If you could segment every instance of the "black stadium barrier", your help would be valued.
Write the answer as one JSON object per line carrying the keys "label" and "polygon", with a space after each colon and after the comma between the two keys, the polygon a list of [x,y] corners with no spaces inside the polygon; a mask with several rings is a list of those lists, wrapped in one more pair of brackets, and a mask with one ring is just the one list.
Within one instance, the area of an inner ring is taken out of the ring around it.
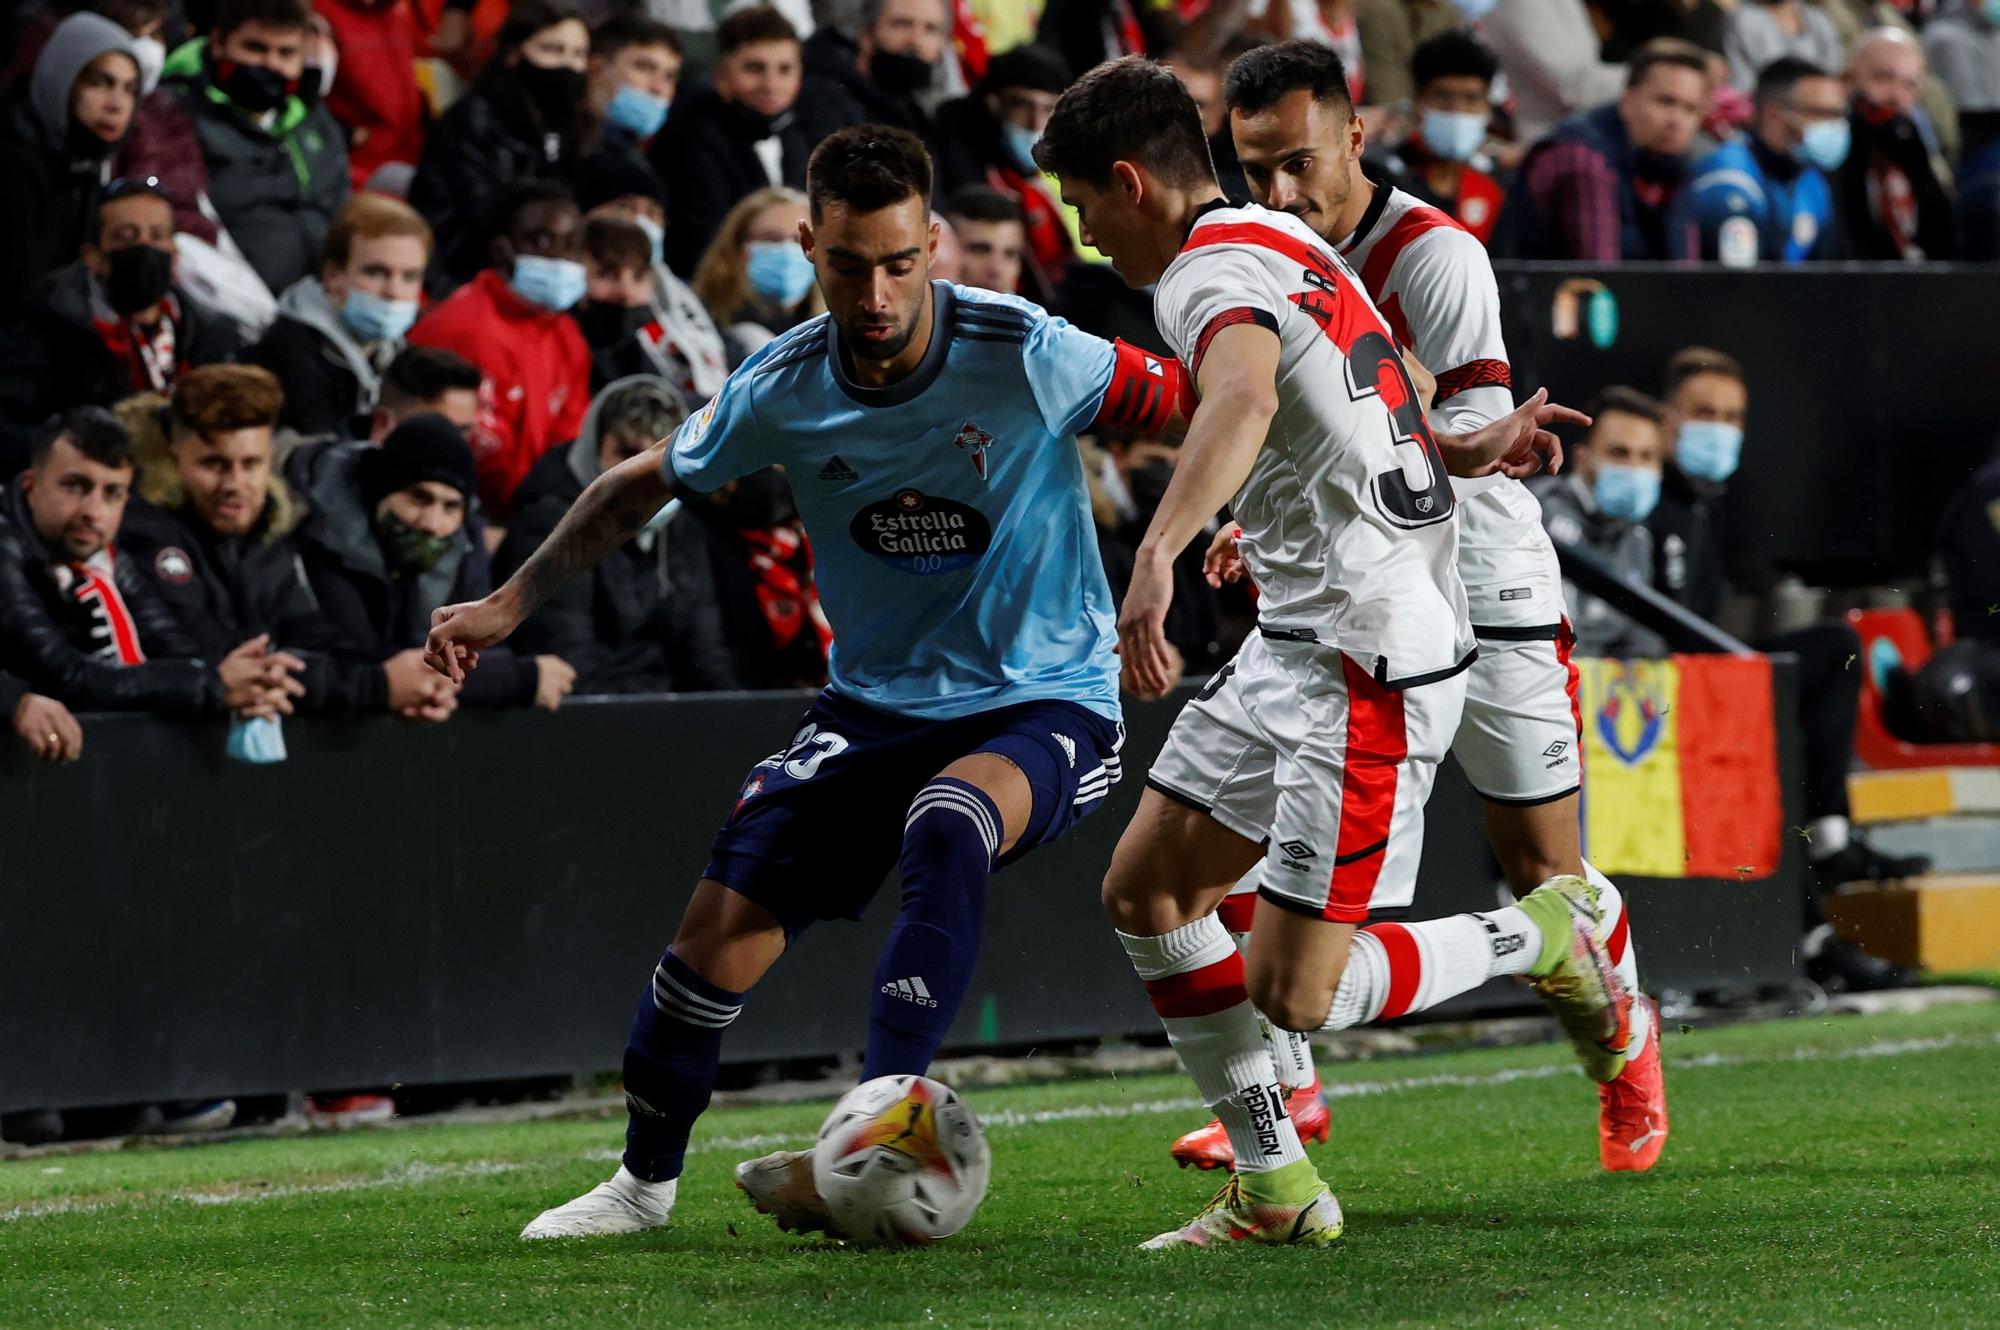
{"label": "black stadium barrier", "polygon": [[[615,1069],[630,1015],[704,862],[707,840],[749,767],[789,738],[804,700],[788,694],[704,698],[572,700],[560,714],[463,714],[438,731],[387,720],[287,722],[288,761],[254,768],[226,759],[221,724],[171,724],[140,717],[89,717],[84,763],[44,768],[11,740],[0,747],[0,797],[13,812],[0,835],[0,1110],[74,1107],[390,1083],[433,1084]],[[951,1044],[968,1050],[1156,1031],[1153,1017],[1097,906],[1098,882],[1177,704],[1132,706],[1125,779],[1104,807],[1068,838],[995,879],[983,962]],[[1779,981],[1795,974],[1801,863],[1798,839],[1789,836],[1781,872],[1764,882],[1626,881],[1648,986],[1698,991]],[[894,909],[892,885],[861,924],[813,928],[753,995],[728,1044],[732,1062],[826,1055],[862,1045],[874,955]],[[1476,799],[1450,763],[1431,802],[1420,916],[1490,906],[1497,890]],[[1778,663],[1775,700],[1783,771],[1797,770],[1789,663]],[[1461,1012],[1520,1003],[1522,991],[1502,982],[1453,1004]]]}

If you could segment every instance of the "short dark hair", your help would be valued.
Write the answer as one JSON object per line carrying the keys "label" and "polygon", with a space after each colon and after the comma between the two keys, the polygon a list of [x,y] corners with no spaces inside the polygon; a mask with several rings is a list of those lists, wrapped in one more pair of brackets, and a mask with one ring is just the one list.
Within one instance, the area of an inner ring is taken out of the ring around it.
{"label": "short dark hair", "polygon": [[517,50],[536,34],[570,20],[584,22],[577,8],[552,0],[516,0],[496,33],[494,51],[488,67],[500,68],[508,54]]}
{"label": "short dark hair", "polygon": [[736,11],[722,20],[716,30],[718,57],[726,57],[743,46],[773,42],[801,42],[798,32],[779,10],[769,5],[758,5]]}
{"label": "short dark hair", "polygon": [[644,14],[624,12],[613,14],[603,20],[592,33],[590,51],[593,56],[609,58],[628,48],[638,46],[664,46],[678,55],[684,55],[683,44],[678,34],[669,26]]}
{"label": "short dark hair", "polygon": [[1099,65],[1084,75],[1062,95],[1035,149],[1036,162],[1047,172],[1064,175],[1098,187],[1108,182],[1114,162],[1127,161],[1143,165],[1172,187],[1192,188],[1216,179],[1198,107],[1180,80],[1165,66],[1141,56],[1128,56]]}
{"label": "short dark hair", "polygon": [[586,255],[600,266],[614,270],[633,268],[650,272],[651,264],[651,243],[645,231],[627,217],[606,215],[588,219],[585,223],[583,245]]}
{"label": "short dark hair", "polygon": [[949,218],[977,222],[1025,222],[1025,215],[1018,200],[1001,191],[985,185],[968,184],[955,191],[946,202],[945,212]]}
{"label": "short dark hair", "polygon": [[82,11],[96,13],[113,21],[133,34],[155,22],[161,22],[167,17],[168,7],[164,0],[88,0],[81,7]]}
{"label": "short dark hair", "polygon": [[47,462],[57,442],[66,439],[89,460],[108,467],[123,468],[135,465],[132,442],[123,424],[110,410],[97,406],[69,407],[49,418],[34,435],[31,451],[31,466],[39,467]]}
{"label": "short dark hair", "polygon": [[1667,37],[1649,39],[1636,49],[1628,59],[1627,89],[1638,87],[1655,67],[1675,67],[1688,69],[1701,75],[1706,81],[1710,72],[1710,55],[1702,48],[1684,40]]}
{"label": "short dark hair", "polygon": [[1021,88],[1059,94],[1068,88],[1072,80],[1068,65],[1058,53],[1047,47],[1027,42],[992,57],[974,90],[982,94],[997,93],[1007,88]]}
{"label": "short dark hair", "polygon": [[1343,120],[1352,119],[1354,108],[1344,63],[1333,49],[1313,41],[1289,40],[1252,49],[1231,62],[1224,81],[1224,99],[1230,112],[1252,115],[1268,110],[1294,91],[1309,91],[1313,99],[1340,112]]}
{"label": "short dark hair", "polygon": [[1657,399],[1625,385],[1612,385],[1603,389],[1591,406],[1590,413],[1594,418],[1601,418],[1605,413],[1614,411],[1642,418],[1664,428],[1668,412],[1664,404]]}
{"label": "short dark hair", "polygon": [[1771,61],[1758,72],[1754,90],[1754,102],[1760,106],[1789,97],[1798,83],[1809,78],[1826,78],[1834,77],[1812,62],[1798,57],[1786,56]]}
{"label": "short dark hair", "polygon": [[932,164],[922,141],[907,130],[872,123],[843,129],[825,138],[811,154],[806,171],[810,216],[817,222],[828,204],[839,203],[856,212],[873,212],[893,205],[913,195],[928,202],[932,186]]}
{"label": "short dark hair", "polygon": [[220,36],[226,37],[248,22],[258,22],[278,29],[303,29],[311,26],[312,12],[307,0],[218,0],[214,10],[212,31]]}
{"label": "short dark hair", "polygon": [[485,236],[488,243],[507,234],[521,213],[536,204],[564,203],[577,207],[575,198],[568,186],[560,181],[541,178],[525,178],[512,181],[498,193],[488,211],[486,219]]}
{"label": "short dark hair", "polygon": [[1468,31],[1458,30],[1433,37],[1418,46],[1412,56],[1411,69],[1415,89],[1419,92],[1436,79],[1448,77],[1472,77],[1490,85],[1498,72],[1498,61],[1493,52]]}
{"label": "short dark hair", "polygon": [[455,352],[435,347],[407,346],[393,358],[384,374],[381,392],[381,404],[392,409],[408,406],[436,404],[450,391],[478,391],[483,381],[483,372]]}
{"label": "short dark hair", "polygon": [[1663,378],[1663,393],[1670,395],[1689,379],[1705,374],[1715,374],[1743,383],[1747,382],[1742,366],[1735,358],[1722,351],[1702,346],[1690,346],[1675,353],[1666,363]]}

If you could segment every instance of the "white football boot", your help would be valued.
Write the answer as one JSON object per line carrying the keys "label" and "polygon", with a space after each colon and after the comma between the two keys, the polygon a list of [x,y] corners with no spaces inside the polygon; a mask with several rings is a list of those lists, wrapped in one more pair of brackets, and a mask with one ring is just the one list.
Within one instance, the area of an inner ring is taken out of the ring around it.
{"label": "white football boot", "polygon": [[612,1178],[566,1204],[546,1210],[527,1225],[519,1235],[525,1240],[531,1240],[627,1234],[664,1226],[669,1222],[676,1198],[678,1178],[652,1184],[639,1179],[622,1165]]}

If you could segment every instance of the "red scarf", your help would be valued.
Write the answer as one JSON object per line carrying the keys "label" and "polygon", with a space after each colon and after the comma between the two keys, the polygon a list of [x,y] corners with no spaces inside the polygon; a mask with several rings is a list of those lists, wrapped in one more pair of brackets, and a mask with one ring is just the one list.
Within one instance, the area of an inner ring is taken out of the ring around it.
{"label": "red scarf", "polygon": [[134,392],[170,393],[177,379],[176,342],[176,325],[181,313],[176,299],[170,292],[162,301],[163,315],[151,329],[129,319],[93,317],[93,326],[102,343],[126,365],[129,384]]}
{"label": "red scarf", "polygon": [[820,659],[824,661],[832,641],[832,632],[821,609],[813,579],[811,552],[802,532],[790,525],[765,528],[738,528],[738,534],[747,548],[747,564],[753,576],[755,593],[778,650],[787,650],[808,630],[816,635]]}

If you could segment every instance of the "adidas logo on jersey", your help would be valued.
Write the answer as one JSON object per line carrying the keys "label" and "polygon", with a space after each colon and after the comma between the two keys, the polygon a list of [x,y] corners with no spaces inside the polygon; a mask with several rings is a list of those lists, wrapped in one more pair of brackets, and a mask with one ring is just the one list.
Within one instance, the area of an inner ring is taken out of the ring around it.
{"label": "adidas logo on jersey", "polygon": [[936,1008],[940,1005],[931,995],[924,981],[920,976],[882,984],[880,991],[885,994],[905,1000],[921,1007]]}
{"label": "adidas logo on jersey", "polygon": [[819,470],[818,477],[822,482],[839,483],[850,483],[858,480],[859,476],[837,453]]}
{"label": "adidas logo on jersey", "polygon": [[1061,733],[1051,732],[1052,736],[1064,751],[1069,768],[1074,769],[1076,762],[1076,746],[1074,741],[1069,737]]}

